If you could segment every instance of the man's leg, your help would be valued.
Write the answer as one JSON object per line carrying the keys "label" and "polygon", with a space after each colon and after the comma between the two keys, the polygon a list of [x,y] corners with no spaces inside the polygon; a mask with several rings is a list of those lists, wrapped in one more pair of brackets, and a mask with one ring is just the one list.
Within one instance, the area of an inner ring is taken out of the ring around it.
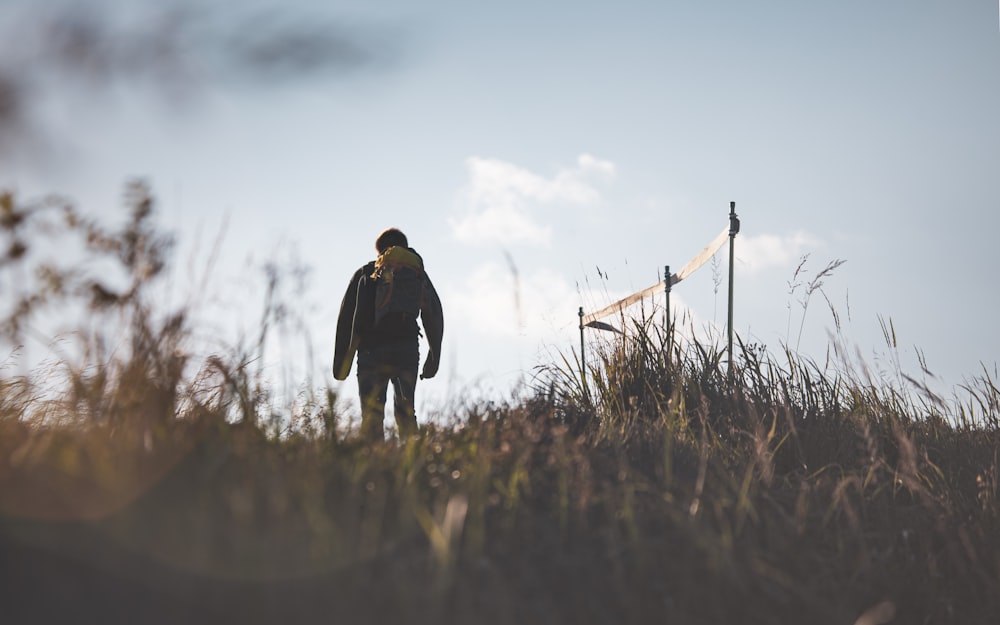
{"label": "man's leg", "polygon": [[357,374],[362,412],[361,435],[364,439],[373,442],[384,441],[384,432],[383,425],[386,399],[389,376],[384,367],[373,363],[365,363],[364,365],[359,361]]}
{"label": "man's leg", "polygon": [[399,434],[401,439],[417,433],[417,426],[414,402],[417,373],[417,368],[401,367],[396,369],[396,373],[392,380],[394,393],[394,414]]}

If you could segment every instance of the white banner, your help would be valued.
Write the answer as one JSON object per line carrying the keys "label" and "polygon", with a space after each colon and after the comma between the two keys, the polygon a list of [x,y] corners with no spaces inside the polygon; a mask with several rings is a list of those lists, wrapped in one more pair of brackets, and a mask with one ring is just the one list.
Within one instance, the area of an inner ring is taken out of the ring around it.
{"label": "white banner", "polygon": [[687,278],[706,263],[725,243],[729,236],[731,229],[727,226],[722,232],[697,255],[672,277],[672,284],[675,284]]}
{"label": "white banner", "polygon": [[[614,314],[618,314],[626,308],[639,301],[655,294],[664,292],[666,284],[664,280],[656,284],[639,291],[600,310],[583,316],[581,322],[585,326],[590,323]],[[723,246],[730,234],[730,229],[728,225],[721,233],[679,271],[670,276],[671,286],[676,284],[688,277],[701,267]]]}

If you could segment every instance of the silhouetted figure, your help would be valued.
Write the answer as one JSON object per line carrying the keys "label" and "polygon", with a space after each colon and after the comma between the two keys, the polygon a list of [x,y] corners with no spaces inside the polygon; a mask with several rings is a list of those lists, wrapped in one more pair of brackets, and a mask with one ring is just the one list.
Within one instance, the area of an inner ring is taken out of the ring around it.
{"label": "silhouetted figure", "polygon": [[334,377],[338,380],[346,380],[357,352],[358,362],[357,376],[362,410],[361,436],[374,441],[383,440],[383,421],[388,385],[393,384],[395,419],[401,438],[417,432],[417,425],[414,408],[414,398],[419,362],[419,316],[429,345],[429,351],[420,375],[421,379],[432,378],[438,372],[443,331],[443,314],[439,297],[424,269],[422,259],[408,244],[406,236],[395,227],[380,233],[375,244],[378,257],[355,272],[344,296],[339,315],[333,366]]}

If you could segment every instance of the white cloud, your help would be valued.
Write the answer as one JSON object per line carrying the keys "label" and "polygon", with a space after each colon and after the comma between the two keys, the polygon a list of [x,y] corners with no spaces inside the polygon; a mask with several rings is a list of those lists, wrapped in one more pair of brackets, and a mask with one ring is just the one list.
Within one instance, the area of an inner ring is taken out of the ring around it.
{"label": "white cloud", "polygon": [[587,153],[579,155],[577,161],[582,171],[595,171],[613,178],[616,173],[616,166],[611,161],[601,160]]}
{"label": "white cloud", "polygon": [[471,243],[494,241],[504,244],[521,243],[536,245],[547,244],[551,237],[551,227],[541,221],[536,214],[540,205],[557,205],[592,206],[602,201],[600,191],[593,185],[593,179],[611,180],[615,175],[615,165],[611,162],[598,159],[588,153],[578,156],[576,167],[560,169],[552,178],[547,178],[508,162],[472,156],[465,161],[469,180],[459,195],[460,218],[450,220],[454,236],[460,241]]}
{"label": "white cloud", "polygon": [[488,263],[473,270],[460,290],[448,294],[448,305],[456,318],[466,320],[473,330],[484,335],[507,337],[525,336],[537,338],[549,337],[562,326],[572,324],[575,312],[573,303],[579,299],[574,286],[557,273],[547,268],[540,268],[527,275],[514,274],[512,270],[495,263]]}
{"label": "white cloud", "polygon": [[735,243],[736,259],[747,269],[755,272],[774,267],[788,266],[798,261],[803,254],[816,247],[822,245],[821,241],[812,235],[804,232],[798,232],[786,235],[765,234],[754,236],[737,236]]}
{"label": "white cloud", "polygon": [[459,220],[450,220],[454,235],[458,240],[468,243],[495,241],[503,244],[522,243],[541,245],[547,243],[551,236],[551,228],[537,223],[524,211],[512,206],[488,206],[476,214],[471,214]]}

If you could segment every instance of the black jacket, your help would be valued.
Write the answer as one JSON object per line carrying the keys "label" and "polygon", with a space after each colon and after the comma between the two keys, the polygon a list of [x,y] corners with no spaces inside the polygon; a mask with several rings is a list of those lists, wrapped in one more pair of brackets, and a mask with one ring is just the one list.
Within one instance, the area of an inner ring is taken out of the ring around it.
{"label": "black jacket", "polygon": [[[416,319],[384,320],[378,328],[374,328],[376,283],[372,275],[376,269],[373,261],[357,270],[352,277],[342,301],[338,321],[333,366],[334,377],[338,380],[345,380],[349,374],[356,352],[360,349],[368,349],[391,343],[418,340],[419,330]],[[440,300],[429,277],[424,273],[425,280],[424,299],[419,315],[430,348],[420,377],[429,378],[436,374],[440,361],[440,353],[443,334],[443,313]]]}

